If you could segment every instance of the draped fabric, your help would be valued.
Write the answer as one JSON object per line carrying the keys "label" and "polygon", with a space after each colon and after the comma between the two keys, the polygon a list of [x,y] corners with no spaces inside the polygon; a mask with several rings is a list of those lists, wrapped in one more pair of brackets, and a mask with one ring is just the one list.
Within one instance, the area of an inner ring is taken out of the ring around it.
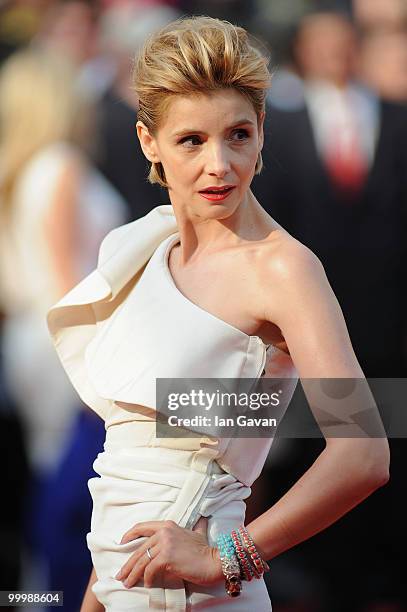
{"label": "draped fabric", "polygon": [[155,378],[229,378],[238,386],[243,379],[258,379],[263,371],[288,380],[284,409],[288,406],[297,380],[291,357],[276,347],[268,346],[257,336],[250,336],[188,300],[173,283],[168,266],[168,252],[179,238],[172,206],[162,204],[144,217],[112,231],[102,243],[97,268],[49,311],[48,325],[62,364],[80,396],[105,421],[106,437],[103,452],[98,454],[93,467],[98,476],[88,483],[93,502],[91,526],[87,539],[97,577],[92,590],[108,612],[155,610],[181,611],[198,609],[270,612],[271,606],[264,580],[255,580],[247,584],[238,600],[226,596],[223,583],[201,587],[166,574],[150,589],[144,588],[142,580],[129,590],[113,577],[145,537],[121,545],[120,540],[125,531],[140,521],[170,519],[191,530],[201,515],[208,517],[208,542],[214,546],[218,534],[244,523],[246,498],[251,494],[250,486],[260,473],[273,440],[269,438],[157,437]]}

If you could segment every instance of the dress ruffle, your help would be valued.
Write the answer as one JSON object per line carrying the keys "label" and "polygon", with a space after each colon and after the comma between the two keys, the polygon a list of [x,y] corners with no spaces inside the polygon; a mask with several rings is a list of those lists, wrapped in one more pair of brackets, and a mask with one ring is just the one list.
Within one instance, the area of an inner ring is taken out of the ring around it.
{"label": "dress ruffle", "polygon": [[141,218],[112,230],[104,239],[100,247],[97,267],[48,311],[47,318],[48,327],[60,360],[81,399],[101,417],[105,420],[111,406],[111,400],[100,396],[88,376],[85,358],[86,349],[95,336],[101,324],[116,311],[123,302],[132,280],[136,282],[143,268],[159,244],[168,236],[178,229],[172,205],[160,205]]}

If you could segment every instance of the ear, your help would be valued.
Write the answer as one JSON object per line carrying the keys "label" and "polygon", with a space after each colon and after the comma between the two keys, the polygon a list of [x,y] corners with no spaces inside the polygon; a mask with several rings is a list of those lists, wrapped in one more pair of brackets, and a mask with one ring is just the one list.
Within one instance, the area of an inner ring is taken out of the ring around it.
{"label": "ear", "polygon": [[157,147],[155,139],[150,133],[148,129],[143,122],[137,120],[136,127],[137,133],[140,143],[141,147],[146,158],[151,162],[158,163],[160,160],[157,151]]}
{"label": "ear", "polygon": [[258,120],[257,122],[258,126],[259,140],[259,153],[260,153],[263,147],[264,143],[264,127],[265,113],[264,111],[258,116]]}

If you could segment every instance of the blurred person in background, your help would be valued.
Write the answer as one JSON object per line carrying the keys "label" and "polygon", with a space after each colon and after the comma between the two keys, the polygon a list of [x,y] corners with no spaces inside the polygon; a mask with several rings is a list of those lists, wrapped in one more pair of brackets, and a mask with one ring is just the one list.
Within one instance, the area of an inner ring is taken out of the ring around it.
{"label": "blurred person in background", "polygon": [[26,534],[38,576],[30,578],[30,566],[24,573],[26,583],[21,588],[40,588],[65,591],[64,609],[77,612],[83,578],[88,573],[89,557],[82,538],[91,512],[85,483],[91,472],[91,464],[101,444],[103,428],[74,392],[56,356],[46,328],[45,314],[49,307],[94,267],[100,242],[108,231],[127,220],[125,204],[120,196],[89,162],[80,145],[92,141],[92,108],[77,86],[76,71],[62,58],[39,50],[28,49],[11,56],[3,66],[0,79],[0,215],[0,309],[5,315],[2,338],[4,374],[7,388],[22,418],[27,439],[29,464],[32,472],[30,494],[26,514]]}
{"label": "blurred person in background", "polygon": [[[256,194],[267,196],[272,213],[284,227],[319,256],[342,307],[356,354],[367,377],[406,377],[405,331],[406,327],[406,296],[405,269],[406,263],[407,125],[405,108],[382,99],[372,90],[356,81],[358,42],[352,24],[344,14],[331,11],[311,13],[300,22],[292,46],[292,60],[297,72],[293,99],[271,100],[266,119],[266,136],[263,157],[267,172],[256,178]],[[364,507],[345,519],[349,537],[343,538],[334,526],[329,532],[307,544],[309,564],[325,574],[324,581],[329,587],[326,609],[332,611],[372,609],[375,600],[396,610],[405,610],[403,579],[400,568],[406,563],[392,547],[403,531],[404,518],[397,498],[403,489],[404,440],[391,440],[392,456],[392,484],[387,491],[376,495],[368,512]],[[384,514],[391,517],[381,528],[373,545],[371,534]],[[358,542],[358,546],[349,551],[349,541]],[[283,94],[289,96],[289,87]]]}
{"label": "blurred person in background", "polygon": [[158,185],[153,185],[147,181],[148,167],[136,137],[135,127],[137,108],[137,100],[130,86],[131,65],[135,54],[148,36],[178,17],[180,13],[173,8],[158,3],[150,4],[132,1],[120,3],[105,11],[100,22],[101,49],[105,56],[111,57],[114,68],[114,77],[111,85],[99,101],[97,111],[98,118],[97,131],[98,146],[94,158],[99,169],[124,197],[129,206],[131,219],[136,219],[143,216],[160,203],[169,203],[168,192]]}
{"label": "blurred person in background", "polygon": [[96,102],[104,93],[110,85],[114,75],[114,63],[110,57],[101,53],[99,42],[99,24],[103,10],[98,0],[65,0],[53,4],[46,13],[38,33],[34,40],[35,44],[45,49],[50,53],[56,53],[65,57],[75,65],[78,73],[77,79],[81,86]]}
{"label": "blurred person in background", "polygon": [[407,0],[353,0],[353,10],[355,21],[360,33],[360,39],[357,70],[359,78],[380,97],[387,100],[403,104],[407,103]]}
{"label": "blurred person in background", "polygon": [[398,103],[407,104],[407,29],[373,29],[362,36],[358,71],[360,78],[382,98]]}
{"label": "blurred person in background", "polygon": [[95,55],[97,47],[97,23],[99,14],[98,3],[84,0],[66,0],[62,2],[55,2],[46,13],[39,33],[38,38],[48,50],[57,52],[68,57],[76,66],[80,66]]}
{"label": "blurred person in background", "polygon": [[360,28],[370,30],[380,28],[398,28],[402,24],[407,22],[407,5],[406,0],[352,0],[352,4],[353,14],[357,23]]}

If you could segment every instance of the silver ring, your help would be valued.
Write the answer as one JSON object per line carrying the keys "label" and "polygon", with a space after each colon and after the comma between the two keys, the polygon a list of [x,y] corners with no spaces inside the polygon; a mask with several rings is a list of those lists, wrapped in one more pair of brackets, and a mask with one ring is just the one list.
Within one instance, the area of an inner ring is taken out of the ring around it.
{"label": "silver ring", "polygon": [[151,555],[150,550],[148,547],[146,550],[147,557],[148,556],[150,561],[152,560],[152,556]]}

